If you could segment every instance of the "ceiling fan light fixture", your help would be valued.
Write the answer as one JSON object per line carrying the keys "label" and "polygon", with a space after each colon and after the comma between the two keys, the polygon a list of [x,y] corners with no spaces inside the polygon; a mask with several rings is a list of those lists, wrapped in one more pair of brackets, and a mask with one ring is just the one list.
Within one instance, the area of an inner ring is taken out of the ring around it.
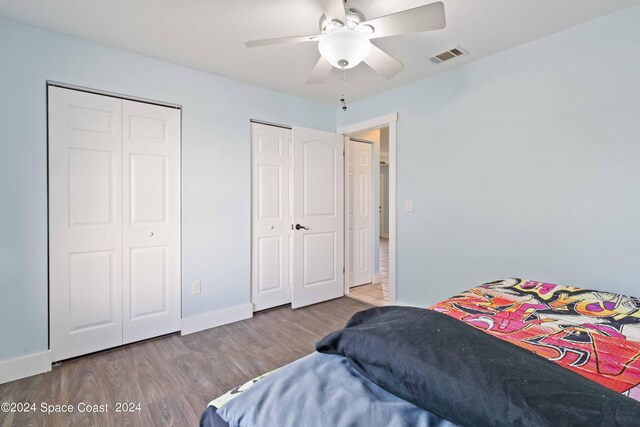
{"label": "ceiling fan light fixture", "polygon": [[363,34],[368,35],[373,35],[375,31],[374,27],[370,25],[366,24],[359,24],[357,28],[357,31]]}
{"label": "ceiling fan light fixture", "polygon": [[319,43],[319,50],[321,55],[333,66],[340,69],[349,69],[355,67],[369,55],[371,48],[371,43],[366,35],[356,31],[346,28],[335,30],[323,36]]}
{"label": "ceiling fan light fixture", "polygon": [[322,20],[320,26],[320,27],[322,34],[330,33],[331,32],[345,27],[345,25],[342,21],[335,19],[331,19],[333,20]]}
{"label": "ceiling fan light fixture", "polygon": [[355,8],[348,8],[345,10],[346,18],[346,23],[348,27],[352,29],[356,29],[360,23],[364,22],[366,19],[363,13],[359,10]]}

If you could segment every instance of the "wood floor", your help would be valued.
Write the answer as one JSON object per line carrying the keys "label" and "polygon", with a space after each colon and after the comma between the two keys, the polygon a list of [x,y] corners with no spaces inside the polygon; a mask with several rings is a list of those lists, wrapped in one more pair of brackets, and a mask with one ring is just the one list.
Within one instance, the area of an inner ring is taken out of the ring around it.
{"label": "wood floor", "polygon": [[[182,337],[175,334],[67,361],[48,373],[0,385],[0,402],[36,403],[36,413],[0,413],[0,426],[197,426],[200,415],[209,401],[256,376],[284,365],[312,352],[316,341],[333,330],[341,328],[351,315],[371,306],[349,298],[342,298],[293,311],[287,306],[259,313],[250,319]],[[75,413],[47,415],[39,411],[42,403],[49,405],[74,405]],[[81,402],[86,404],[109,405],[107,413],[80,413],[76,410]],[[141,412],[115,413],[116,402],[140,403]]]}

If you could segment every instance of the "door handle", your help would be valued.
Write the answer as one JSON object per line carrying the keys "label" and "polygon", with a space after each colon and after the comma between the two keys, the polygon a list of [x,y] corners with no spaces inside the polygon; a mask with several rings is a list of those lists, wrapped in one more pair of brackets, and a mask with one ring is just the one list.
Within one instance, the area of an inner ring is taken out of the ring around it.
{"label": "door handle", "polygon": [[299,224],[296,224],[295,227],[296,230],[305,229],[303,230],[308,230],[310,229],[306,227]]}

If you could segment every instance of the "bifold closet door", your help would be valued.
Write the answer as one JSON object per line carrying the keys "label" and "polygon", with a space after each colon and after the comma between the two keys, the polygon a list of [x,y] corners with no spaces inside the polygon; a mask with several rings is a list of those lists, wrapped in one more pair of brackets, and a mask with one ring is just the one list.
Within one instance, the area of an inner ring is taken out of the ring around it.
{"label": "bifold closet door", "polygon": [[122,344],[122,102],[118,99],[54,87],[49,87],[49,183],[50,333],[53,361],[61,360]]}
{"label": "bifold closet door", "polygon": [[125,100],[123,104],[123,321],[123,342],[128,343],[180,330],[180,124],[180,110]]}
{"label": "bifold closet door", "polygon": [[180,110],[56,87],[49,87],[49,247],[50,281],[50,332],[53,360],[60,360],[180,330]]}

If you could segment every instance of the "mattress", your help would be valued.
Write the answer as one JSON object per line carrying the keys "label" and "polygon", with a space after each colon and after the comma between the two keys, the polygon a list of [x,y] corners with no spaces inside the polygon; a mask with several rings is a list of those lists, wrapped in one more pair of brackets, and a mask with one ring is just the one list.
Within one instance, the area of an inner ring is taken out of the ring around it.
{"label": "mattress", "polygon": [[[454,425],[390,393],[366,378],[342,356],[315,352],[265,376],[215,400],[210,407],[217,407],[217,414],[230,426],[292,426],[301,427],[324,426],[328,427],[365,425],[369,426],[382,425],[389,427],[455,427]],[[215,426],[224,424],[210,424]]]}
{"label": "mattress", "polygon": [[[329,335],[316,344],[317,353],[239,387],[211,402],[201,419],[201,425],[209,427],[231,426],[286,425],[314,426],[391,425],[636,425],[640,415],[639,391],[640,377],[639,302],[636,298],[584,289],[519,279],[507,279],[478,286],[426,309],[403,307],[379,307],[356,313],[344,328]],[[388,418],[377,415],[390,411],[396,415]],[[361,402],[357,405],[344,405],[351,400]]]}

